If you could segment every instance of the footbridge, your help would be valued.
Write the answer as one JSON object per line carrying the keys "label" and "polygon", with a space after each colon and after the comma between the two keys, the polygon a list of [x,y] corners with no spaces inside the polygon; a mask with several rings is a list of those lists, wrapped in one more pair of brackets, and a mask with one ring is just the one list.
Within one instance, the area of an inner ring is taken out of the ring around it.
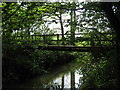
{"label": "footbridge", "polygon": [[[109,44],[113,45],[111,44],[115,42],[111,39],[108,39],[107,36],[110,36],[108,37],[113,36],[109,33],[103,33],[103,36],[101,36],[98,38],[93,38],[93,36],[87,35],[85,37],[85,33],[77,33],[74,38],[73,37],[71,41],[71,37],[70,34],[64,34],[64,38],[63,39],[62,34],[58,34],[44,35],[32,35],[25,37],[21,35],[17,36],[14,36],[13,39],[15,39],[19,41],[23,41],[27,43],[28,41],[31,45],[31,43],[36,44],[37,44],[37,45],[36,49],[43,50],[61,51],[72,51],[87,52],[97,51],[108,50],[113,48],[115,47],[110,47],[104,46],[104,44],[108,44],[111,45]],[[32,48],[30,45],[27,45],[27,47]],[[99,44],[100,45],[96,47],[95,44]],[[84,34],[84,36],[82,35]]]}

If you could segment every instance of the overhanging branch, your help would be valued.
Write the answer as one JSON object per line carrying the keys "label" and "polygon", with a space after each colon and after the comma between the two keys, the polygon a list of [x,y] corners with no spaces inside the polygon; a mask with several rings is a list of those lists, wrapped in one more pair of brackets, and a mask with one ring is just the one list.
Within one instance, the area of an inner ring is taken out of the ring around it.
{"label": "overhanging branch", "polygon": [[13,16],[19,9],[23,4],[23,1],[16,10],[9,16],[5,19],[1,20],[4,22],[10,18],[12,17],[10,16]]}

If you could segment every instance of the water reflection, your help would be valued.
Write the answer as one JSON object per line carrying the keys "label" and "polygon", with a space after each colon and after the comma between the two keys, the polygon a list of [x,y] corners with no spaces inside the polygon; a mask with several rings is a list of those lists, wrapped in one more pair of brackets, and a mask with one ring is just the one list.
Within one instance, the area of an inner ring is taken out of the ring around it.
{"label": "water reflection", "polygon": [[43,87],[45,88],[54,89],[58,89],[71,88],[71,90],[74,90],[76,88],[80,88],[81,82],[81,78],[83,77],[82,73],[80,76],[80,70],[75,70],[77,71],[72,71],[68,73],[58,77]]}
{"label": "water reflection", "polygon": [[45,76],[40,76],[32,79],[20,85],[21,84],[17,85],[14,85],[15,87],[20,88],[24,88],[37,89],[35,88],[42,90],[43,88],[47,88],[49,90],[57,90],[55,89],[60,90],[58,89],[66,90],[67,87],[67,90],[71,88],[71,90],[74,90],[74,88],[80,88],[81,82],[82,73],[81,72],[79,63],[75,62],[73,62],[68,64],[67,64],[63,66],[56,68],[52,71],[50,73],[43,75]]}

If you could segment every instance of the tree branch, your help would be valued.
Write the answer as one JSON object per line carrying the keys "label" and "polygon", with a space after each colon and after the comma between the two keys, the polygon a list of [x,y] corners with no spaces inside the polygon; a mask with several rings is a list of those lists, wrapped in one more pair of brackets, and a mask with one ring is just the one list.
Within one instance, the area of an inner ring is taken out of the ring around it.
{"label": "tree branch", "polygon": [[13,16],[19,9],[23,4],[23,1],[16,10],[9,16],[5,19],[1,20],[4,22],[10,18],[12,17],[10,16]]}
{"label": "tree branch", "polygon": [[104,34],[98,31],[94,28],[88,28],[84,27],[82,28],[94,30],[95,31],[99,34],[103,36],[105,39],[109,41],[113,44],[115,44],[113,40],[108,39]]}
{"label": "tree branch", "polygon": [[120,22],[118,18],[115,14],[113,10],[112,9],[112,3],[110,2],[102,2],[101,5],[102,9],[104,10],[107,17],[109,21],[115,30],[116,34],[116,41],[120,43],[120,28],[119,30],[120,26]]}

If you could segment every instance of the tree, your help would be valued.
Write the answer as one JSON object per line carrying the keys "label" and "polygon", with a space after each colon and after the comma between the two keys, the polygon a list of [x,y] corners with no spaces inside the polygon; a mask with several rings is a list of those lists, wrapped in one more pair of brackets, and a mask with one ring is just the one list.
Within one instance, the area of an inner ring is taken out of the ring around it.
{"label": "tree", "polygon": [[118,86],[120,83],[120,76],[119,78],[120,74],[119,75],[120,71],[119,69],[120,63],[120,32],[119,28],[120,24],[120,3],[116,3],[108,2],[110,3],[107,2],[105,3],[101,3],[102,8],[105,12],[106,16],[113,27],[115,31],[116,35],[116,59],[115,63],[116,61],[116,66],[115,66],[118,72],[117,71],[118,75],[117,73],[118,82]]}
{"label": "tree", "polygon": [[120,17],[119,19],[120,14],[119,16],[120,10],[120,3],[117,3],[107,2],[105,3],[101,3],[101,6],[102,8],[105,12],[106,16],[113,27],[115,31],[116,35],[116,42],[118,45],[119,47],[120,45],[120,32],[119,28],[120,24]]}

